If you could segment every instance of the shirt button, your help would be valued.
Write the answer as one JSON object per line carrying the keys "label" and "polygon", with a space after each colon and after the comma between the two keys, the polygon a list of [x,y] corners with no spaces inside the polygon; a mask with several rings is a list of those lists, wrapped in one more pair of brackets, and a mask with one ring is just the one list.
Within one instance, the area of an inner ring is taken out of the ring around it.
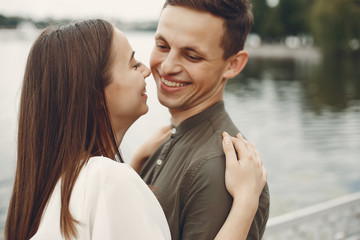
{"label": "shirt button", "polygon": [[172,128],[171,131],[172,134],[175,134],[176,132],[176,128]]}
{"label": "shirt button", "polygon": [[160,159],[158,159],[156,163],[157,165],[161,166],[163,161]]}

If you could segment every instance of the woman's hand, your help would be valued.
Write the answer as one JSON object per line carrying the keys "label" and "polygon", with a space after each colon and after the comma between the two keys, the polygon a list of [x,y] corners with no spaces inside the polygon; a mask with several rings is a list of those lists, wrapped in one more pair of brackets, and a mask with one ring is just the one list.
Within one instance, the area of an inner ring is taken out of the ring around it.
{"label": "woman's hand", "polygon": [[167,125],[158,129],[146,140],[138,147],[134,154],[130,164],[135,171],[139,173],[142,168],[145,161],[160,145],[164,140],[170,136],[171,125]]}
{"label": "woman's hand", "polygon": [[259,154],[255,148],[254,144],[247,142],[239,133],[236,138],[230,137],[227,133],[223,133],[223,148],[226,158],[225,184],[228,191],[232,196],[234,198],[231,210],[224,224],[218,233],[215,239],[218,240],[246,240],[252,222],[257,210],[259,201],[259,197],[266,183],[267,177],[267,173],[265,169],[262,165],[262,160]]}
{"label": "woman's hand", "polygon": [[263,167],[261,158],[253,143],[250,143],[243,138],[241,134],[237,134],[236,138],[230,136],[226,133],[223,133],[223,148],[226,158],[226,164],[225,181],[228,192],[236,199],[237,197],[254,196],[259,197],[267,181],[267,173],[265,168]]}

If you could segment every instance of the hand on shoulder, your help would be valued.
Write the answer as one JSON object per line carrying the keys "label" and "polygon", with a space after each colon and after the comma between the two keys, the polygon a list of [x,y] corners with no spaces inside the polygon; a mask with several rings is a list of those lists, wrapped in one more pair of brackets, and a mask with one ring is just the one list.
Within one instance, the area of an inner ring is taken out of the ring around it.
{"label": "hand on shoulder", "polygon": [[225,181],[227,189],[233,198],[255,197],[258,199],[267,181],[267,172],[262,163],[262,160],[253,143],[250,143],[239,134],[235,137],[230,137],[227,133],[223,133],[223,148],[226,158],[226,164]]}
{"label": "hand on shoulder", "polygon": [[246,239],[252,222],[257,210],[259,201],[259,197],[266,183],[267,173],[262,164],[262,160],[254,145],[254,144],[247,142],[240,133],[235,137],[230,137],[227,133],[223,133],[223,148],[226,158],[226,164],[225,181],[227,189],[234,199],[231,210],[224,224],[218,233],[215,240]]}

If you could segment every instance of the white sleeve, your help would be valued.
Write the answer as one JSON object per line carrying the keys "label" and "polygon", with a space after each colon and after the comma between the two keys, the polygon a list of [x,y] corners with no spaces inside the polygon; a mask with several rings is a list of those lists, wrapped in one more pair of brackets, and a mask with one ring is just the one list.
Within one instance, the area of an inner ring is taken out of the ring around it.
{"label": "white sleeve", "polygon": [[88,206],[89,232],[90,238],[95,240],[112,239],[152,239],[157,240],[166,239],[170,239],[170,233],[165,216],[158,201],[151,191],[148,187],[132,168],[125,164],[121,164],[113,162],[104,164],[103,160],[99,171],[90,171],[87,177],[88,183],[92,182],[87,191],[86,196],[90,201]]}

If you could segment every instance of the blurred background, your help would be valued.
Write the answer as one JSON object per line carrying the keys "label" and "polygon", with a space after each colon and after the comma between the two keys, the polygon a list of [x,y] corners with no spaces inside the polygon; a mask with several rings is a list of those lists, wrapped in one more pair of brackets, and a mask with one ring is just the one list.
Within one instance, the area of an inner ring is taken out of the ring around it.
{"label": "blurred background", "polygon": [[[271,198],[270,217],[275,217],[301,209],[309,206],[352,194],[360,191],[360,14],[360,0],[252,0],[255,23],[246,43],[246,49],[249,53],[249,61],[243,72],[228,82],[225,94],[225,106],[240,130],[251,141],[255,143],[262,157],[269,174],[269,183]],[[48,25],[88,18],[103,18],[111,21],[124,31],[136,52],[137,58],[147,64],[154,44],[154,35],[163,0],[140,0],[136,1],[114,0],[92,1],[78,0],[74,1],[66,0],[2,0],[0,7],[0,192],[0,239],[3,239],[3,232],[13,181],[16,164],[16,136],[18,105],[23,74],[28,53],[33,42],[42,29]],[[153,78],[149,76],[147,83],[149,113],[138,120],[127,133],[121,147],[125,159],[129,159],[138,144],[156,128],[169,122],[170,116],[165,108],[158,103]]]}

